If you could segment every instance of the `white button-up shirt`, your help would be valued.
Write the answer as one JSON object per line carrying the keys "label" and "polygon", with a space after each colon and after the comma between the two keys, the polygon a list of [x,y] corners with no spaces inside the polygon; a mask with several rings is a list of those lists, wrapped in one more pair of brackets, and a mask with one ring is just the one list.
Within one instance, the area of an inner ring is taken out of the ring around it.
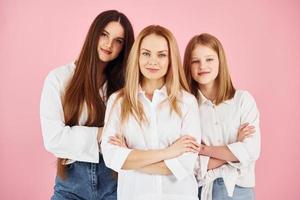
{"label": "white button-up shirt", "polygon": [[[67,83],[73,76],[75,65],[72,63],[52,70],[48,75],[45,80],[40,103],[40,113],[41,125],[45,148],[57,157],[71,159],[67,162],[70,163],[76,161],[82,161],[95,163],[99,163],[99,148],[97,139],[98,127],[92,127],[84,126],[88,116],[86,107],[85,106],[79,120],[79,125],[70,127],[70,126],[65,125],[64,115],[62,103],[62,99]],[[102,90],[100,90],[100,96],[105,99],[105,96],[101,92],[106,90],[106,84]]]}
{"label": "white button-up shirt", "polygon": [[[254,187],[255,183],[255,162],[258,158],[260,153],[260,138],[259,117],[259,113],[254,99],[248,91],[237,90],[233,98],[222,103],[216,106],[199,91],[199,104],[200,116],[202,139],[204,143],[210,146],[222,146],[226,145],[239,161],[238,163],[229,162],[219,168],[207,171],[207,167],[209,158],[205,156],[200,156],[198,160],[200,163],[196,170],[196,175],[199,182],[199,186],[203,186],[202,191],[202,199],[211,199],[212,186],[213,182],[216,178],[222,177],[224,181],[229,196],[232,196],[235,185],[238,185],[244,187]],[[255,128],[255,132],[252,136],[245,139],[241,142],[237,142],[238,129],[240,125],[247,122],[256,127]]]}
{"label": "white button-up shirt", "polygon": [[[163,161],[173,174],[169,176],[159,175],[152,175],[139,172],[135,170],[123,170],[121,169],[129,153],[134,149],[144,150],[157,149],[163,149],[168,147],[183,135],[187,134],[195,137],[200,143],[200,134],[199,111],[197,101],[194,96],[184,91],[181,92],[179,106],[182,112],[182,118],[174,112],[170,113],[171,108],[167,100],[167,92],[165,86],[158,90],[154,90],[152,102],[146,97],[144,92],[140,89],[138,93],[138,99],[143,106],[144,111],[149,123],[145,124],[141,128],[135,118],[131,115],[122,128],[120,126],[120,111],[121,101],[120,99],[114,104],[117,94],[114,94],[108,99],[105,123],[101,148],[106,165],[119,173],[118,178],[118,200],[197,200],[198,186],[193,171],[197,158],[197,154],[193,153],[185,153],[179,157]],[[116,136],[117,133],[122,134],[126,140],[128,148],[119,147],[108,143],[110,136]]]}

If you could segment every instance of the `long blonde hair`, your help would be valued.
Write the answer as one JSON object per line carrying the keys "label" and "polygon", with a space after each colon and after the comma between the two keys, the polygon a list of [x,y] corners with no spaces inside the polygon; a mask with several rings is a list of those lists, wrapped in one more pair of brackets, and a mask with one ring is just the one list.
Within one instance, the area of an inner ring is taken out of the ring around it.
{"label": "long blonde hair", "polygon": [[185,77],[177,44],[175,38],[171,32],[167,29],[161,26],[157,25],[150,25],[142,30],[135,41],[129,55],[127,63],[125,79],[125,87],[119,92],[117,100],[122,97],[121,108],[121,124],[123,124],[128,118],[131,113],[139,123],[147,121],[143,108],[141,104],[138,99],[139,84],[141,81],[142,76],[140,70],[139,65],[140,47],[143,40],[146,36],[153,34],[164,37],[167,41],[169,50],[169,65],[167,73],[165,77],[165,83],[167,90],[168,96],[168,100],[171,106],[171,111],[175,111],[179,115],[181,116],[181,111],[178,105],[178,96],[181,89],[189,91],[188,83]]}
{"label": "long blonde hair", "polygon": [[199,35],[194,36],[189,42],[186,48],[184,58],[184,64],[185,74],[187,78],[192,94],[197,98],[199,97],[198,90],[198,83],[193,80],[191,73],[191,66],[192,52],[196,47],[197,45],[201,45],[209,47],[217,53],[219,61],[219,72],[216,79],[217,89],[216,106],[224,101],[232,98],[235,93],[235,89],[232,83],[228,68],[228,67],[223,46],[217,38],[207,33],[204,33]]}

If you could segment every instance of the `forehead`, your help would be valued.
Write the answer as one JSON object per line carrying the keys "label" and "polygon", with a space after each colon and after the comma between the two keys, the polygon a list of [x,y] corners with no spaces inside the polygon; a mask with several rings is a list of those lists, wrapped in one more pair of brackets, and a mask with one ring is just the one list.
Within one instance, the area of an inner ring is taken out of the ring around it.
{"label": "forehead", "polygon": [[215,51],[211,48],[210,47],[198,44],[199,45],[196,45],[192,52],[192,56],[202,56],[213,55],[217,56],[217,52]]}
{"label": "forehead", "polygon": [[141,43],[141,49],[144,48],[151,51],[159,51],[168,50],[168,44],[167,40],[163,37],[155,34],[151,34],[145,37],[144,38]]}
{"label": "forehead", "polygon": [[119,37],[123,38],[124,36],[124,29],[120,23],[115,21],[111,21],[113,22],[109,22],[104,28],[104,30],[108,32],[112,37]]}

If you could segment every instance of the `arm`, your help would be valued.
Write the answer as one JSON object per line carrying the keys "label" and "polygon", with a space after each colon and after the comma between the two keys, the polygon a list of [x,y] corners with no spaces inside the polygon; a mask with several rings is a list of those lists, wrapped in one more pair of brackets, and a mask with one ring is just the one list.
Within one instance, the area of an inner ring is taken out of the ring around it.
{"label": "arm", "polygon": [[211,146],[201,145],[200,155],[206,156],[218,159],[235,162],[239,160],[234,156],[234,155],[229,149],[227,146]]}
{"label": "arm", "polygon": [[152,174],[165,175],[169,176],[167,175],[172,175],[172,172],[170,170],[162,160],[161,162],[155,163],[139,169],[138,171],[142,172],[143,173]]}
{"label": "arm", "polygon": [[[160,161],[159,162],[155,162],[154,158],[158,156],[162,156],[166,158],[164,159],[174,158],[183,154],[187,152],[192,152],[197,153],[199,150],[199,144],[196,143],[196,139],[186,135],[180,138],[168,148],[161,150],[149,150],[147,151],[133,150],[128,156],[122,167],[122,169],[128,170],[131,169],[137,170],[141,172],[152,174],[170,175],[172,173],[167,167],[164,162]],[[125,148],[128,148],[127,144],[124,138],[117,135],[116,137],[112,136],[109,141],[110,144]],[[153,159],[151,163],[150,159]]]}
{"label": "arm", "polygon": [[[235,156],[229,149],[227,146],[210,146],[202,145],[202,147],[200,151],[200,154],[203,155],[218,159],[223,160],[234,162],[237,162],[238,160]],[[254,126],[250,126],[249,123],[245,123],[241,125],[238,130],[237,142],[242,142],[247,138],[251,137],[255,131],[255,127]]]}
{"label": "arm", "polygon": [[225,160],[218,159],[214,158],[210,158],[208,164],[208,170],[216,169],[217,168],[227,163]]}
{"label": "arm", "polygon": [[[187,110],[183,117],[181,129],[181,134],[188,133],[193,137],[196,138],[196,142],[200,145],[201,137],[200,121],[199,114],[199,110],[197,100],[194,98],[190,99],[188,99],[189,101],[186,106],[188,106]],[[191,153],[185,153],[175,158],[166,160],[164,161],[166,165],[177,179],[180,180],[192,174],[194,174],[194,169],[196,162],[197,158],[197,154],[193,153],[189,152]]]}
{"label": "arm", "polygon": [[54,72],[50,72],[45,81],[44,86],[42,92],[40,104],[40,115],[41,125],[44,143],[46,150],[52,153],[57,157],[62,158],[66,158],[80,161],[91,162],[97,163],[99,159],[99,151],[97,139],[98,127],[76,126],[69,126],[65,125],[64,118],[63,108],[61,98],[61,91],[63,91],[62,84],[58,79]]}
{"label": "arm", "polygon": [[227,146],[239,161],[239,163],[233,163],[229,162],[231,165],[240,169],[246,167],[250,164],[254,162],[258,159],[260,152],[260,139],[259,116],[259,112],[258,110],[254,99],[249,92],[244,92],[241,96],[240,106],[241,112],[241,123],[249,122],[254,128],[255,126],[255,131],[251,136],[246,138],[242,141],[238,141],[234,143],[227,145]]}

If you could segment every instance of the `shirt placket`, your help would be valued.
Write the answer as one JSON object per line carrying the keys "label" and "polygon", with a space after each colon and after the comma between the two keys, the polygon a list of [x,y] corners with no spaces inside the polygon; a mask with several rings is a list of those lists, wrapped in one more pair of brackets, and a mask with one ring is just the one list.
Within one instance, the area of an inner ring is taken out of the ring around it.
{"label": "shirt placket", "polygon": [[217,143],[217,145],[221,145],[222,143],[222,141],[220,137],[221,130],[221,126],[220,121],[218,115],[218,111],[216,105],[212,104],[213,115],[213,119],[214,129],[216,130],[215,135]]}
{"label": "shirt placket", "polygon": [[[159,147],[159,137],[157,127],[157,113],[156,109],[159,102],[159,94],[158,94],[155,92],[153,96],[153,98],[151,104],[151,131],[151,137],[153,148],[154,149],[158,149]],[[156,180],[155,182],[157,183],[156,186],[156,190],[159,195],[163,194],[162,193],[162,177],[159,175],[154,175]]]}

